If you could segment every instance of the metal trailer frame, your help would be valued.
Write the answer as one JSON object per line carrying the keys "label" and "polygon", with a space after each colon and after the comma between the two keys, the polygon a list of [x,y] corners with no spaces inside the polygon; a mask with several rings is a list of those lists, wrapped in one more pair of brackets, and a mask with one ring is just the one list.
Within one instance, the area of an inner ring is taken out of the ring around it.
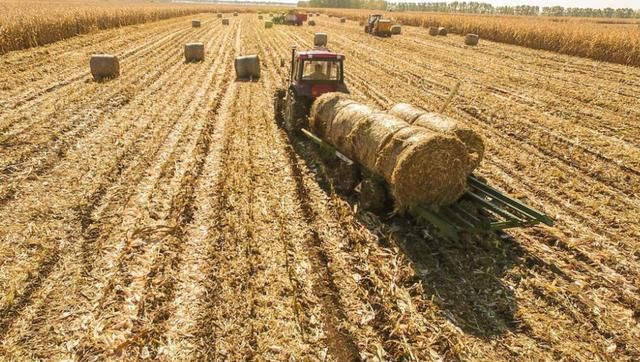
{"label": "metal trailer frame", "polygon": [[[456,203],[434,209],[423,206],[416,206],[408,210],[411,215],[418,219],[424,220],[433,226],[441,236],[453,240],[459,240],[462,234],[474,234],[491,231],[495,231],[521,227],[530,227],[541,223],[550,226],[554,224],[553,219],[546,214],[490,186],[472,174],[468,179],[469,188]],[[350,165],[357,164],[334,147],[303,127],[301,131],[303,135],[318,145],[323,151],[333,155]],[[476,211],[471,213],[465,206]]]}

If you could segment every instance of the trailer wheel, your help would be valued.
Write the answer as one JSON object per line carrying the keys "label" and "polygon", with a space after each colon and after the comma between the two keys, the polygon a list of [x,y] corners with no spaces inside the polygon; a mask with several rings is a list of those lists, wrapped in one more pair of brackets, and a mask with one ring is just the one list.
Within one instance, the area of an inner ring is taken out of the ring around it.
{"label": "trailer wheel", "polygon": [[360,185],[359,202],[361,207],[365,210],[377,213],[381,213],[387,210],[391,204],[389,195],[383,182],[380,180],[370,177],[364,177]]}

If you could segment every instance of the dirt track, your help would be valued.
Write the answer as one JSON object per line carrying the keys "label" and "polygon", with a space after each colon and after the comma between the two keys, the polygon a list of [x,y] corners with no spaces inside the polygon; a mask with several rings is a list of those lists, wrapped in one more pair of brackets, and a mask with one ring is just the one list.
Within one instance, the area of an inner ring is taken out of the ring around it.
{"label": "dirt track", "polygon": [[[430,38],[423,29],[403,28],[404,34],[387,40],[364,35],[357,24],[321,17],[317,26],[264,28],[254,15],[241,15],[224,28],[214,16],[202,15],[203,27],[195,30],[185,18],[98,33],[0,57],[0,287],[0,357],[4,359],[99,359],[107,357],[182,359],[350,360],[355,359],[520,359],[640,360],[640,272],[637,216],[640,206],[639,69],[487,42],[474,49],[462,46],[461,36]],[[289,59],[290,45],[311,46],[313,31],[328,31],[330,47],[346,54],[347,81],[354,95],[382,108],[400,100],[438,109],[458,80],[462,90],[447,112],[483,134],[489,150],[479,173],[495,185],[556,216],[558,226],[475,238],[460,244],[424,237],[422,230],[397,220],[385,222],[354,210],[356,206],[327,191],[310,149],[290,138],[274,123],[270,97],[286,76],[287,68],[279,68],[280,58]],[[103,84],[92,82],[86,66],[89,54],[108,51],[121,56],[122,77]],[[232,57],[252,53],[261,55],[263,76],[256,82],[234,82]],[[201,64],[183,64],[182,45],[192,40],[206,41],[207,59]]]}

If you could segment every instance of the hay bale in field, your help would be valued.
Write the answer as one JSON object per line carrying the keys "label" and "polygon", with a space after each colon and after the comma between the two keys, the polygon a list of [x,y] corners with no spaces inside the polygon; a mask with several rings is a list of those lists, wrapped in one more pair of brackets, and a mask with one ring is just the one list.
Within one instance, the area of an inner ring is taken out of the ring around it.
{"label": "hay bale in field", "polygon": [[91,56],[90,61],[90,70],[92,75],[95,80],[101,80],[105,78],[114,78],[120,75],[120,67],[118,58],[114,55],[104,54],[96,54]]}
{"label": "hay bale in field", "polygon": [[398,103],[388,110],[388,113],[406,121],[414,126],[426,128],[436,132],[457,137],[465,146],[467,150],[469,161],[468,172],[470,173],[478,167],[483,158],[485,150],[484,143],[481,136],[470,128],[465,126],[453,119],[438,113],[428,112],[418,107],[404,103]]}
{"label": "hay bale in field", "polygon": [[263,20],[263,16],[262,15],[258,15],[258,20]]}
{"label": "hay bale in field", "polygon": [[241,79],[260,78],[260,61],[258,55],[248,55],[246,56],[242,56],[236,57],[234,63],[236,74],[237,79]]}
{"label": "hay bale in field", "polygon": [[391,30],[391,34],[397,35],[401,34],[401,26],[396,24],[397,25],[393,25],[390,30]]}
{"label": "hay bale in field", "polygon": [[328,36],[326,33],[322,32],[318,32],[314,34],[314,40],[313,45],[319,47],[326,46],[328,42]]}
{"label": "hay bale in field", "polygon": [[309,26],[315,26],[316,24],[314,20],[309,20],[308,23]]}
{"label": "hay bale in field", "polygon": [[192,20],[191,23],[193,28],[197,28],[201,27],[201,21],[199,20]]}
{"label": "hay bale in field", "polygon": [[196,62],[203,61],[205,54],[204,43],[200,42],[193,43],[188,43],[185,45],[184,52],[186,62]]}
{"label": "hay bale in field", "polygon": [[216,16],[217,14],[217,18],[222,18],[222,13],[217,13]]}
{"label": "hay bale in field", "polygon": [[341,93],[328,93],[318,98],[312,107],[310,115],[310,127],[315,133],[336,147],[347,156],[357,161],[363,166],[386,180],[399,207],[404,208],[419,204],[438,206],[455,202],[464,192],[468,175],[468,159],[465,146],[455,137],[411,125],[401,119],[387,113],[373,111],[368,107],[358,103],[349,96]]}
{"label": "hay bale in field", "polygon": [[466,35],[464,41],[465,45],[471,46],[475,46],[478,45],[479,41],[479,36],[476,34],[471,34],[471,33]]}
{"label": "hay bale in field", "polygon": [[234,12],[233,15],[235,17],[239,16],[238,15],[238,12]]}
{"label": "hay bale in field", "polygon": [[224,18],[223,20],[222,18],[222,25],[229,25],[229,20],[228,18]]}
{"label": "hay bale in field", "polygon": [[340,23],[346,23],[346,18],[345,17],[341,17],[340,19]]}
{"label": "hay bale in field", "polygon": [[267,28],[268,29],[273,27],[273,22],[271,21],[265,21],[265,28]]}
{"label": "hay bale in field", "polygon": [[358,25],[360,26],[364,26],[364,22],[363,21],[359,21]]}
{"label": "hay bale in field", "polygon": [[433,36],[437,36],[439,33],[439,29],[440,28],[431,26],[430,28],[429,26],[429,35]]}
{"label": "hay bale in field", "polygon": [[439,27],[438,30],[438,35],[442,36],[446,36],[447,34],[447,29],[444,27]]}

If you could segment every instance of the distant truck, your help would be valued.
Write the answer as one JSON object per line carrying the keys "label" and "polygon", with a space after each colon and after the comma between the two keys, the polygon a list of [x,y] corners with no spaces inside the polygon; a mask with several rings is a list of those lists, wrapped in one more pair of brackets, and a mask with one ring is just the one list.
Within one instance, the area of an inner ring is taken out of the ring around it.
{"label": "distant truck", "polygon": [[291,10],[286,14],[279,15],[273,18],[273,22],[276,24],[294,25],[299,26],[303,25],[304,22],[307,21],[308,17],[306,13],[300,13],[295,10]]}

